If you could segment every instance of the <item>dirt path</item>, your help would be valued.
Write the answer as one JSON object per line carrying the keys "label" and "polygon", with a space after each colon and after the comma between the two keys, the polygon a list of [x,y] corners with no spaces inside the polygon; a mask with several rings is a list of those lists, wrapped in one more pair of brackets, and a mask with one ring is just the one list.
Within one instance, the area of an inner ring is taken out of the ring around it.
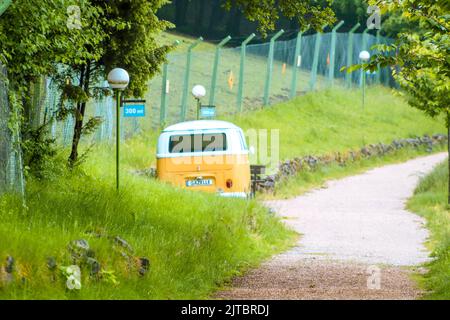
{"label": "dirt path", "polygon": [[445,159],[446,154],[441,153],[415,159],[402,164],[391,165],[371,170],[363,174],[329,182],[326,188],[318,189],[293,199],[266,202],[283,217],[286,224],[302,235],[296,246],[287,252],[274,257],[259,268],[251,271],[243,277],[235,279],[231,290],[217,293],[217,298],[230,299],[415,299],[421,294],[409,276],[413,270],[420,270],[420,264],[428,260],[428,253],[423,244],[428,235],[421,218],[405,210],[405,201],[411,196],[420,176],[428,172],[437,164]]}

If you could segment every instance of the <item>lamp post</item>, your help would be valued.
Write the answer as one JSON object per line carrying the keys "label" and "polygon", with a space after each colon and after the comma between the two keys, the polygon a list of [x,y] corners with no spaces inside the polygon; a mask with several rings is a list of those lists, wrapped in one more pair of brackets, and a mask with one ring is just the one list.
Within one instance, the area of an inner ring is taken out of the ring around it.
{"label": "lamp post", "polygon": [[195,85],[192,90],[192,94],[197,101],[197,120],[199,120],[200,114],[201,102],[200,99],[206,96],[206,90],[204,86],[200,85]]}
{"label": "lamp post", "polygon": [[110,87],[114,90],[116,98],[116,189],[119,190],[119,162],[120,158],[119,154],[120,150],[120,118],[121,96],[121,91],[127,88],[130,79],[127,71],[123,69],[119,68],[114,68],[116,69],[111,70],[107,78]]}
{"label": "lamp post", "polygon": [[[366,77],[366,73],[364,69],[362,69],[362,107],[364,110],[365,100],[365,91]],[[363,63],[367,62],[370,58],[370,53],[367,51],[364,50],[359,53],[359,58]]]}

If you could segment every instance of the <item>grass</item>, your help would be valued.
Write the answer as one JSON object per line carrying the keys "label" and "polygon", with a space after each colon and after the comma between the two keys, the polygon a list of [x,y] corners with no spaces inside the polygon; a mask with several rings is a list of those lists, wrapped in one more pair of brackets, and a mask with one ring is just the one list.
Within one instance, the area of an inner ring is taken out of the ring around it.
{"label": "grass", "polygon": [[322,155],[334,152],[343,152],[372,143],[391,143],[393,139],[412,137],[419,135],[445,132],[444,121],[429,118],[419,111],[410,107],[401,97],[394,95],[390,89],[375,86],[368,89],[365,108],[361,109],[361,92],[357,90],[344,90],[340,89],[323,91],[319,93],[311,93],[281,104],[255,112],[228,118],[233,122],[245,129],[253,128],[258,129],[279,129],[280,142],[279,147],[280,159],[290,159],[296,156],[311,155]]}
{"label": "grass", "polygon": [[[222,116],[218,118],[229,121],[241,126],[249,139],[250,130],[267,130],[269,138],[271,130],[279,130],[279,148],[275,149],[273,161],[270,156],[267,162],[260,156],[259,152],[265,153],[265,149],[256,152],[257,156],[252,158],[252,163],[264,164],[270,167],[272,172],[276,169],[278,160],[285,160],[304,155],[324,155],[336,152],[344,152],[362,147],[371,143],[391,143],[393,139],[413,137],[445,132],[444,120],[438,119],[431,119],[418,110],[410,107],[401,97],[394,94],[392,90],[381,87],[373,86],[367,93],[367,101],[364,111],[359,103],[361,97],[359,90],[348,90],[338,89],[321,91],[320,93],[309,93],[293,100],[251,112],[247,112],[237,115]],[[127,140],[123,145],[124,166],[130,170],[142,169],[155,166],[155,150],[159,130],[143,129],[139,135]],[[103,145],[103,155],[93,158],[97,162],[94,167],[100,165],[104,157],[114,158],[113,149]],[[254,145],[258,150],[258,143],[254,141],[249,141],[249,145]]]}
{"label": "grass", "polygon": [[[178,122],[180,118],[186,62],[186,53],[189,45],[197,39],[174,33],[162,33],[160,43],[171,44],[177,39],[181,42],[169,56],[168,79],[171,87],[167,96],[168,102],[168,117],[166,123]],[[221,51],[221,56],[218,68],[215,101],[217,112],[220,116],[226,116],[237,112],[237,101],[240,65],[240,49],[224,47]],[[252,111],[263,105],[264,90],[266,77],[268,46],[249,44],[247,50],[243,89],[243,110]],[[192,50],[191,72],[190,74],[187,119],[194,119],[196,115],[196,102],[190,95],[191,88],[196,84],[203,84],[207,90],[203,103],[209,104],[212,72],[215,55],[215,44],[207,42],[202,42]],[[292,61],[283,61],[275,58],[273,72],[270,101],[273,104],[288,100],[291,87],[293,69],[298,72],[297,94],[302,94],[309,90],[310,72],[305,69],[291,68]],[[149,102],[151,118],[141,122],[141,126],[146,126],[150,120],[154,127],[159,125],[161,92],[162,88],[162,76],[156,76],[149,84],[149,89],[145,97]],[[318,74],[316,89],[321,90],[327,86],[326,76]],[[285,49],[283,45],[284,41],[280,41],[275,47],[275,56],[289,56],[281,54]],[[342,80],[335,80],[336,86],[342,86]],[[230,77],[235,80],[230,88],[229,81]]]}
{"label": "grass", "polygon": [[[269,255],[287,247],[295,235],[283,228],[280,222],[255,201],[227,200],[208,194],[181,191],[157,182],[127,174],[123,178],[123,186],[119,195],[115,191],[112,174],[95,175],[80,171],[66,174],[49,181],[30,181],[27,188],[27,210],[23,209],[19,201],[11,197],[0,198],[0,255],[3,263],[6,256],[12,256],[16,262],[13,283],[5,282],[5,273],[0,274],[0,299],[204,299],[219,285],[231,277],[256,264]],[[82,262],[82,288],[78,291],[65,290],[65,280],[60,271],[51,272],[46,265],[49,257],[55,258],[59,266],[68,266],[74,263],[67,245],[78,238],[87,240],[104,273],[101,277],[89,276],[90,267]],[[143,277],[139,276],[136,261],[140,257],[147,257],[150,261],[150,271]],[[127,251],[110,239],[116,235],[124,239],[133,247],[133,252]],[[129,258],[122,255],[127,252]]]}
{"label": "grass", "polygon": [[427,228],[431,231],[431,236],[428,242],[428,246],[433,251],[432,255],[434,260],[426,265],[429,272],[419,278],[420,283],[427,293],[424,297],[426,299],[450,299],[450,210],[447,203],[448,191],[448,168],[446,163],[442,163],[435,168],[432,173],[422,178],[413,196],[408,203],[408,208],[412,211],[424,217],[427,222]]}

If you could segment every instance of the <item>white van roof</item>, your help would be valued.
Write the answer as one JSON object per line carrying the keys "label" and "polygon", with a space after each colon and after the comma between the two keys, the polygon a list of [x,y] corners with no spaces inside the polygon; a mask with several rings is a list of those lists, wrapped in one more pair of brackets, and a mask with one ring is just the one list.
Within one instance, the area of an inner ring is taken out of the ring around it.
{"label": "white van roof", "polygon": [[178,123],[170,126],[163,130],[163,132],[182,131],[194,130],[215,129],[241,129],[233,124],[229,122],[217,120],[198,120],[196,121],[190,121]]}

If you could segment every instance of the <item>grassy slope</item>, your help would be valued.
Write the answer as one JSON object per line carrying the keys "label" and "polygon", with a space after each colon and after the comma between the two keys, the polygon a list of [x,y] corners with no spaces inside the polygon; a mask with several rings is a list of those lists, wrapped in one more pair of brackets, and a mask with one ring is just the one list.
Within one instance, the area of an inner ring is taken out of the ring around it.
{"label": "grassy slope", "polygon": [[445,132],[444,124],[429,118],[418,111],[408,106],[401,97],[393,96],[391,90],[380,87],[370,87],[367,93],[367,99],[365,111],[361,107],[361,92],[357,90],[334,90],[324,91],[319,94],[308,94],[291,101],[253,113],[249,116],[245,115],[231,118],[235,123],[246,129],[253,128],[280,129],[280,159],[288,159],[296,156],[311,154],[320,155],[336,151],[345,151],[371,143],[380,142],[389,143],[395,138],[416,136],[418,135]]}
{"label": "grassy slope", "polygon": [[[223,48],[221,52],[221,58],[219,63],[215,104],[219,115],[225,116],[237,112],[237,96],[239,79],[240,59],[240,51],[233,48]],[[167,98],[169,102],[167,123],[172,123],[180,120],[181,101],[186,61],[186,53],[188,46],[196,39],[173,33],[163,33],[160,41],[165,44],[170,44],[177,40],[181,41],[169,58],[168,80],[170,81],[170,92]],[[251,43],[248,47],[246,59],[243,99],[243,110],[253,110],[263,104],[264,89],[267,60],[267,46],[262,49],[258,46],[254,47]],[[194,84],[203,84],[207,90],[203,103],[209,103],[212,69],[215,54],[215,45],[207,42],[201,42],[193,51],[189,88],[189,92]],[[271,93],[271,103],[276,103],[287,99],[290,91],[292,75],[291,61],[276,61],[274,63]],[[159,111],[161,87],[161,77],[157,76],[150,83],[146,99],[151,102],[153,108],[152,115],[153,124],[157,124],[159,120]],[[298,82],[297,89],[298,93],[309,90],[310,73],[303,69],[298,69]],[[195,109],[196,103],[189,94],[187,102],[188,106],[187,119],[194,119],[196,115]],[[325,77],[318,75],[316,89],[322,90],[326,84]],[[230,89],[228,81],[231,72],[234,77],[234,85]],[[336,86],[340,85],[342,81],[336,80]],[[287,68],[283,70],[283,63],[286,63]],[[141,124],[145,126],[146,122]]]}
{"label": "grassy slope", "polygon": [[[338,89],[306,94],[293,100],[251,112],[245,112],[239,115],[222,116],[218,118],[235,123],[246,131],[250,129],[278,129],[280,138],[279,150],[280,160],[290,159],[294,157],[311,154],[318,155],[358,148],[371,143],[390,143],[393,139],[419,136],[425,134],[432,134],[445,132],[444,122],[437,119],[431,119],[419,111],[410,107],[402,98],[394,95],[391,90],[381,87],[370,87],[367,93],[366,107],[363,112],[360,104],[361,96],[360,90],[346,90]],[[130,169],[140,169],[155,165],[155,149],[158,132],[151,130],[145,130],[141,135],[127,141],[124,147],[124,163]],[[103,146],[104,157],[112,157],[114,149]],[[104,162],[102,158],[94,157],[98,160],[102,160],[97,165]]]}
{"label": "grassy slope", "polygon": [[[255,264],[263,258],[287,246],[293,236],[282,227],[280,222],[254,201],[228,200],[201,193],[185,192],[143,178],[126,175],[120,195],[115,193],[113,174],[97,175],[76,172],[46,183],[32,182],[28,185],[28,210],[23,211],[19,202],[9,198],[0,198],[0,256],[3,262],[8,254],[16,260],[15,282],[8,285],[0,280],[0,299],[151,299],[204,298],[218,285],[237,272]],[[55,257],[60,266],[67,266],[73,263],[67,247],[70,242],[77,239],[87,239],[103,269],[113,272],[120,284],[113,284],[105,278],[98,281],[88,277],[88,267],[83,268],[83,288],[78,292],[65,291],[65,280],[59,275],[55,283],[46,265],[47,257]],[[137,267],[128,265],[128,260],[121,256],[123,249],[115,245],[106,236],[119,236],[127,241],[134,249],[133,257],[147,257],[151,260],[150,274],[139,278]],[[90,234],[91,230],[105,236],[100,238]],[[24,284],[20,280],[23,276],[26,280]]]}
{"label": "grassy slope", "polygon": [[424,276],[419,279],[425,290],[429,290],[425,298],[430,299],[450,299],[450,212],[447,204],[448,174],[448,169],[445,162],[437,167],[432,173],[422,179],[413,196],[409,201],[408,205],[409,209],[423,216],[427,221],[427,226],[431,233],[431,237],[428,244],[433,253],[435,260],[427,265],[429,272]]}

